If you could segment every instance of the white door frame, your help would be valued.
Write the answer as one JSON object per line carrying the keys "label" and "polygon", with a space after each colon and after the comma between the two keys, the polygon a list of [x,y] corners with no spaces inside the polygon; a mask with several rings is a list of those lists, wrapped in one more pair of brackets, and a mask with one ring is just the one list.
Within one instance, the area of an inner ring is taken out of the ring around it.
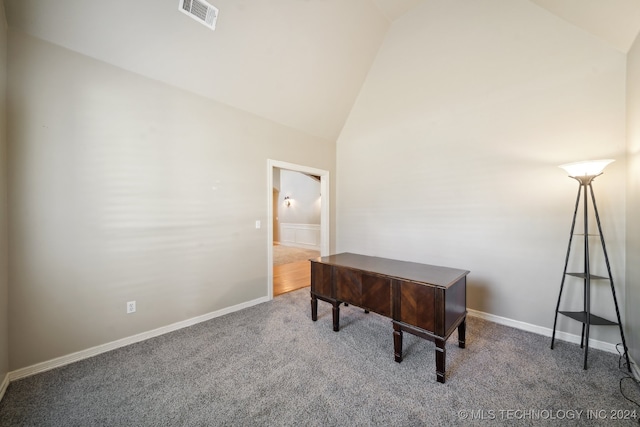
{"label": "white door frame", "polygon": [[267,200],[268,206],[267,210],[268,216],[267,222],[268,234],[267,260],[268,268],[267,276],[268,288],[268,300],[273,300],[273,177],[274,169],[276,168],[299,172],[312,175],[320,176],[321,205],[320,232],[320,248],[321,256],[329,255],[330,246],[329,242],[330,238],[330,182],[329,171],[314,168],[275,160],[267,159]]}

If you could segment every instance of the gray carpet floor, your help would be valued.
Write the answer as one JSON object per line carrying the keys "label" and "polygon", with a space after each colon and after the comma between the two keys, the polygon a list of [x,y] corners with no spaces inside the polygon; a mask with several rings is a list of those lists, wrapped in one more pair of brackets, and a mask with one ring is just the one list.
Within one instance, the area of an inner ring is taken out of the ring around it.
{"label": "gray carpet floor", "polygon": [[[341,309],[341,331],[332,332],[331,305],[319,301],[318,322],[310,320],[309,288],[303,288],[262,304],[206,322],[11,383],[0,405],[0,426],[350,426],[519,425],[639,425],[635,420],[611,421],[613,410],[637,410],[619,392],[618,355],[591,350],[588,370],[582,370],[582,350],[576,345],[561,342],[551,351],[548,338],[472,317],[468,318],[467,349],[458,349],[456,332],[447,343],[447,384],[436,383],[434,344],[405,333],[403,363],[394,363],[391,321],[352,306]],[[640,398],[636,384],[630,383],[626,392],[636,399]]]}

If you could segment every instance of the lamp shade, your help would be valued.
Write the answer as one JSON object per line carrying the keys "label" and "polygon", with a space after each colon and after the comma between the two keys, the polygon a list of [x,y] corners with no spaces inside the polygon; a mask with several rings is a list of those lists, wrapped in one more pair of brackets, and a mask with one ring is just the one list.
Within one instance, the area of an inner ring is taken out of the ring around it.
{"label": "lamp shade", "polygon": [[570,177],[591,176],[596,176],[602,173],[603,170],[606,166],[614,161],[613,159],[603,159],[601,160],[596,160],[575,162],[561,165],[559,167],[564,169],[568,173]]}

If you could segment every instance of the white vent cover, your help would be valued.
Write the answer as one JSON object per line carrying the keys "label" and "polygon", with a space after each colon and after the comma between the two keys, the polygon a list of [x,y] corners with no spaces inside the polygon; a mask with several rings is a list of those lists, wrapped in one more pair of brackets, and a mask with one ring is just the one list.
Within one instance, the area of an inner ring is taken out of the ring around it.
{"label": "white vent cover", "polygon": [[179,0],[179,10],[201,23],[214,30],[218,14],[218,9],[212,5],[203,0]]}

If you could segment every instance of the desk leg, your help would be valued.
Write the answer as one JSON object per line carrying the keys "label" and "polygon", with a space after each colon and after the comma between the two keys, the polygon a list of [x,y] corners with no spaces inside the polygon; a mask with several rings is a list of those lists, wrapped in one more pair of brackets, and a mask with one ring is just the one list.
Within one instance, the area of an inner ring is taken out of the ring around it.
{"label": "desk leg", "polygon": [[465,348],[466,325],[466,324],[466,317],[458,327],[458,335],[459,347],[461,348]]}
{"label": "desk leg", "polygon": [[340,303],[339,301],[334,301],[333,304],[333,331],[338,332],[339,330],[339,321],[340,311],[339,307]]}
{"label": "desk leg", "polygon": [[313,321],[317,321],[317,311],[318,303],[317,298],[316,296],[312,294],[311,297],[311,316]]}
{"label": "desk leg", "polygon": [[402,362],[402,353],[403,337],[403,333],[400,326],[394,323],[393,326],[394,330],[393,334],[394,338],[394,353],[395,361],[399,363]]}
{"label": "desk leg", "polygon": [[446,357],[445,340],[436,339],[436,348],[435,352],[436,360],[436,369],[437,381],[441,383],[445,383],[445,369]]}

